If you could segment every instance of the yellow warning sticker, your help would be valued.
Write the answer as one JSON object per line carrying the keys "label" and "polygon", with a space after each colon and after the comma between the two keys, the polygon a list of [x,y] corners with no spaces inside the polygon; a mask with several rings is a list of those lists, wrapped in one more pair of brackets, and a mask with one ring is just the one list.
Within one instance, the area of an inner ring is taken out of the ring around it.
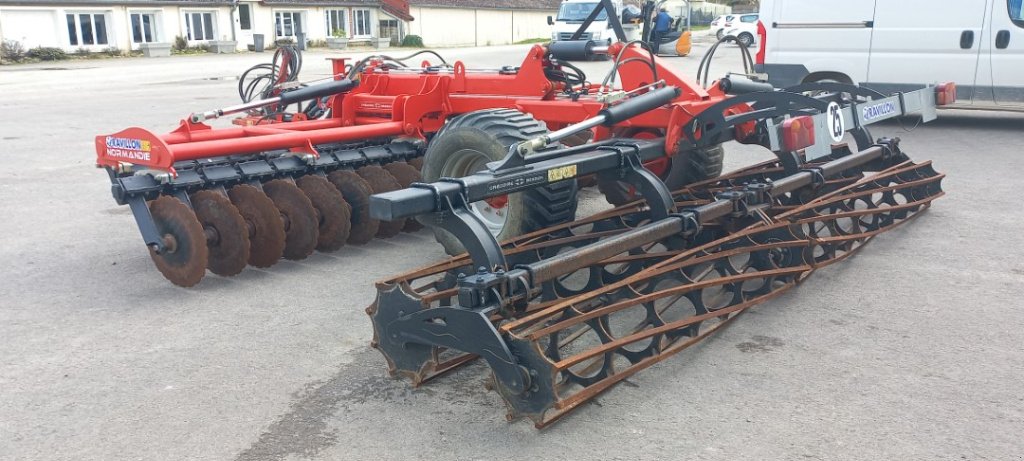
{"label": "yellow warning sticker", "polygon": [[548,170],[548,182],[553,182],[572,178],[576,176],[577,172],[577,165],[570,165],[551,169]]}

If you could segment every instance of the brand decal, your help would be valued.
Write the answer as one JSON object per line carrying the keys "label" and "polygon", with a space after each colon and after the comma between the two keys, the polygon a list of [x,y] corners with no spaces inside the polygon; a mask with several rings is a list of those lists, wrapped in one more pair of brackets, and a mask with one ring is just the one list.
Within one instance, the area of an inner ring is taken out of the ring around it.
{"label": "brand decal", "polygon": [[390,111],[393,109],[393,105],[390,103],[368,102],[361,102],[359,105],[359,109],[364,110],[369,110]]}
{"label": "brand decal", "polygon": [[544,172],[536,173],[527,176],[523,176],[512,178],[502,181],[489,184],[487,188],[489,192],[496,192],[513,190],[522,188],[544,182],[545,176]]}
{"label": "brand decal", "polygon": [[895,102],[890,101],[866,107],[862,109],[862,116],[865,121],[870,121],[891,115],[898,112]]}
{"label": "brand decal", "polygon": [[128,160],[142,160],[147,161],[151,160],[151,142],[146,140],[108,136],[105,138],[106,152],[106,156]]}
{"label": "brand decal", "polygon": [[576,176],[577,172],[577,165],[569,165],[565,166],[551,169],[547,171],[548,177],[548,182],[553,182],[572,178]]}

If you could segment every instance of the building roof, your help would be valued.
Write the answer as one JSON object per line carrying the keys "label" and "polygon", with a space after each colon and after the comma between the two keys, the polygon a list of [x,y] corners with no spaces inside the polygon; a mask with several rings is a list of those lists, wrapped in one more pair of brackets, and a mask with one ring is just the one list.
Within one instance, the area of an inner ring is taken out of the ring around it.
{"label": "building roof", "polygon": [[413,17],[409,14],[408,3],[406,0],[261,0],[261,4],[270,5],[323,6],[363,6],[378,7],[387,13],[400,19],[407,21],[412,21]]}
{"label": "building roof", "polygon": [[[0,0],[0,5],[7,4],[21,6],[48,5],[108,5],[112,6],[123,5],[201,5],[231,6],[234,0]],[[359,6],[378,7],[389,14],[405,21],[412,21],[413,17],[409,13],[407,0],[261,0],[261,4],[270,5],[323,6]]]}
{"label": "building roof", "polygon": [[108,5],[112,6],[125,5],[231,5],[233,0],[0,0],[0,5],[34,6],[65,5]]}
{"label": "building roof", "polygon": [[408,0],[408,3],[413,6],[431,7],[468,8],[497,9],[518,9],[541,10],[557,10],[562,0]]}

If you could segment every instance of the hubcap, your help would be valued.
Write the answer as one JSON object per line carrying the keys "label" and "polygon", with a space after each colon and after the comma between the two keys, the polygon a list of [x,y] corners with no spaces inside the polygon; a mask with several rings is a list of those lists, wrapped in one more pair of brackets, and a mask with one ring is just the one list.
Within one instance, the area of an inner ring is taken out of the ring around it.
{"label": "hubcap", "polygon": [[[483,153],[470,149],[462,149],[451,154],[442,168],[441,176],[457,178],[465,176],[484,170],[491,159]],[[508,197],[505,195],[470,204],[469,209],[472,213],[481,219],[492,235],[497,236],[501,233],[507,219],[508,205]]]}

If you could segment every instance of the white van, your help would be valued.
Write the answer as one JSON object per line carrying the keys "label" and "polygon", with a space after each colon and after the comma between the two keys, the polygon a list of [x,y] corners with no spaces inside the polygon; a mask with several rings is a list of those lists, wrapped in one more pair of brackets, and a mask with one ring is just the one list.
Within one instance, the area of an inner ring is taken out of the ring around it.
{"label": "white van", "polygon": [[[556,17],[548,16],[548,24],[552,26],[551,41],[569,40],[584,21],[601,3],[596,0],[563,0]],[[639,39],[641,35],[641,25],[628,20],[640,17],[640,9],[633,5],[624,5],[621,0],[613,0],[612,3],[618,17],[622,24],[627,40]],[[581,36],[582,40],[604,41],[610,43],[617,41],[606,11],[602,10],[596,19]]]}
{"label": "white van", "polygon": [[835,81],[860,84],[884,93],[914,89],[926,84],[948,81],[957,83],[959,106],[1024,110],[1024,13],[1021,0],[959,0],[938,2],[934,0],[762,0],[760,13],[764,33],[757,59],[757,70],[768,74],[769,81],[779,88],[806,82]]}

